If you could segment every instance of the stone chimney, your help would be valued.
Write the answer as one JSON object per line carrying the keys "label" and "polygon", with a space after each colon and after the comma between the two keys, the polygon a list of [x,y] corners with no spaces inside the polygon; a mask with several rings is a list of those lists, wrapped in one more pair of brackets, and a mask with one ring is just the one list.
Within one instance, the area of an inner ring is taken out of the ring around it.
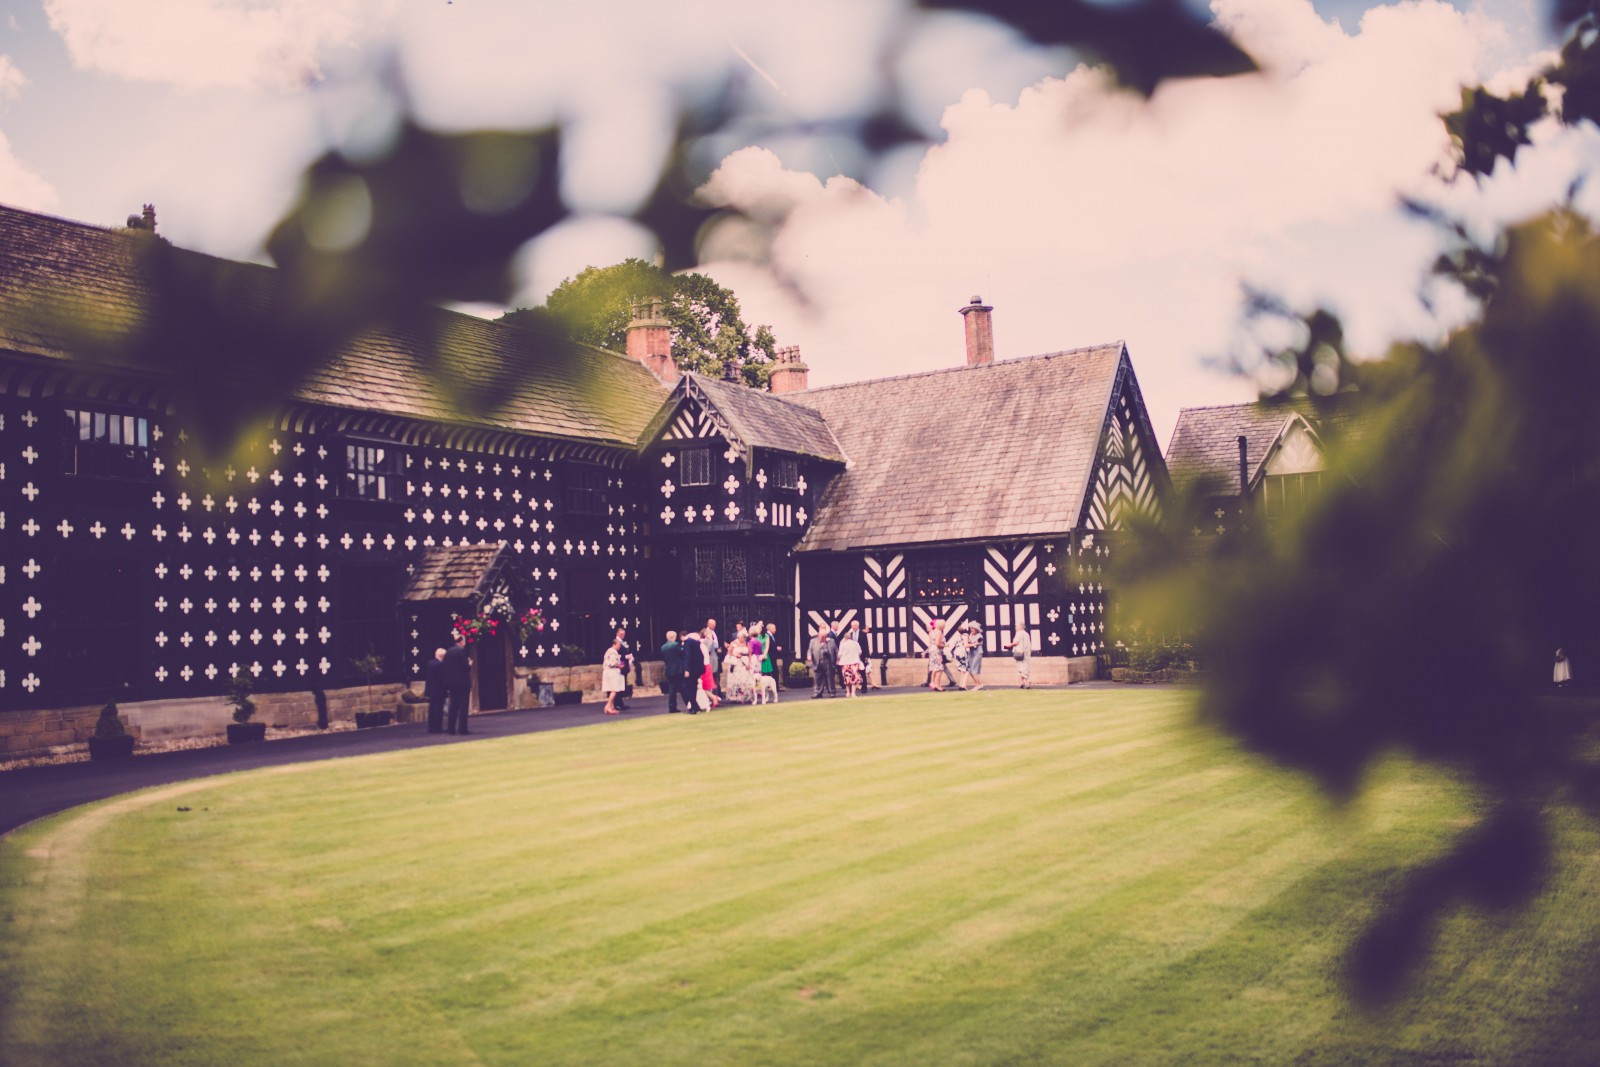
{"label": "stone chimney", "polygon": [[769,381],[772,394],[778,394],[804,390],[808,388],[809,367],[800,360],[800,350],[798,346],[780,347],[775,352],[776,360],[771,370]]}
{"label": "stone chimney", "polygon": [[994,347],[991,314],[993,308],[983,304],[980,296],[974,295],[968,305],[959,309],[964,321],[966,345],[967,365],[972,366],[992,363],[994,359]]}
{"label": "stone chimney", "polygon": [[663,304],[659,299],[635,303],[632,308],[632,318],[627,327],[626,355],[648,367],[663,383],[671,384],[677,381],[679,373],[671,358],[670,345],[670,324],[665,316]]}
{"label": "stone chimney", "polygon": [[126,222],[127,228],[146,231],[153,234],[156,229],[156,213],[152,204],[144,204],[140,215],[129,215]]}

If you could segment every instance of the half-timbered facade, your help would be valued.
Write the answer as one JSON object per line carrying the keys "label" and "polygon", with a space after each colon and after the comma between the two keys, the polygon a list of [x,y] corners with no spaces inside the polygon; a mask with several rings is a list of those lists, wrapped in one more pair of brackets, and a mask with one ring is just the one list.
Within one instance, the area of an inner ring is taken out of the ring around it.
{"label": "half-timbered facade", "polygon": [[[715,619],[773,622],[788,649],[803,649],[806,627],[861,618],[874,656],[920,656],[932,619],[980,621],[993,651],[1018,619],[1028,626],[1040,656],[1093,657],[1105,649],[1112,608],[1103,580],[1117,529],[1134,513],[1157,513],[1168,484],[1127,352],[1121,343],[996,362],[991,351],[949,370],[808,390],[797,350],[785,349],[772,394],[694,375],[676,377],[662,353],[660,314],[640,319],[640,350],[624,356],[441,310],[413,329],[373,330],[338,347],[226,464],[199,449],[171,374],[83,357],[75,336],[34,313],[52,303],[135,322],[151,293],[131,250],[153,233],[99,228],[0,207],[0,711],[96,702],[217,698],[235,670],[248,671],[262,693],[316,690],[367,681],[355,663],[376,654],[387,682],[418,680],[434,648],[448,640],[432,571],[481,557],[548,625],[494,653],[523,668],[596,661],[614,627],[627,624],[643,651],[659,646],[663,632]],[[472,381],[495,374],[501,402],[489,413],[468,417],[438,383],[441,368]],[[253,294],[272,289],[276,271],[227,263]],[[218,262],[173,249],[202,273]],[[962,308],[970,332],[990,308]]]}
{"label": "half-timbered facade", "polygon": [[1166,477],[1125,346],[1120,343],[802,392],[795,399],[821,413],[851,462],[819,500],[818,517],[797,546],[801,611],[807,626],[861,618],[875,648],[890,656],[923,654],[932,621],[978,621],[994,653],[1020,621],[1043,656],[1092,657],[1105,651],[1109,616],[1104,573],[1116,533],[1135,513],[1158,515]]}

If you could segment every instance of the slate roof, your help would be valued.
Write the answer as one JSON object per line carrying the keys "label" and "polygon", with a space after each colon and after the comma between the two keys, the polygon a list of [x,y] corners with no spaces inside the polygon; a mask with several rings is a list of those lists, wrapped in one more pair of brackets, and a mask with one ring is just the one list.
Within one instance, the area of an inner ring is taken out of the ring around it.
{"label": "slate roof", "polygon": [[402,592],[401,600],[405,602],[454,600],[469,600],[474,598],[505,547],[503,542],[486,545],[467,545],[427,548],[414,566],[412,573]]}
{"label": "slate roof", "polygon": [[[295,398],[311,403],[448,423],[489,426],[542,436],[613,443],[632,448],[668,393],[645,367],[625,356],[441,309],[428,308],[413,326],[372,330],[340,348],[332,361],[314,372],[295,389]],[[0,348],[54,360],[81,353],[81,343],[39,310],[52,307],[73,311],[76,322],[109,332],[136,328],[145,323],[152,287],[136,253],[140,242],[154,239],[147,233],[98,227],[0,206]],[[272,307],[284,281],[277,270],[174,249],[184,266],[226,288],[226,300],[257,309]],[[464,413],[435,382],[430,357],[453,387],[479,388],[507,401],[499,410],[476,416]],[[251,371],[239,370],[240,383],[250,385]]]}
{"label": "slate roof", "polygon": [[1212,495],[1238,495],[1238,436],[1247,437],[1247,476],[1252,486],[1257,482],[1271,450],[1296,416],[1303,418],[1318,434],[1358,436],[1364,428],[1354,406],[1324,399],[1320,409],[1305,398],[1294,398],[1276,403],[1255,402],[1182,409],[1165,452],[1167,467],[1175,492],[1190,492],[1210,484]]}
{"label": "slate roof", "polygon": [[673,402],[668,404],[656,422],[663,423],[677,406],[677,397],[696,390],[710,403],[743,445],[770,449],[842,463],[847,457],[828,424],[816,410],[768,392],[691,373],[684,376],[675,390]]}
{"label": "slate roof", "polygon": [[1118,372],[1127,357],[1124,343],[1118,343],[785,394],[822,414],[849,459],[848,467],[827,485],[799,552],[1044,536],[1069,532],[1079,523]]}

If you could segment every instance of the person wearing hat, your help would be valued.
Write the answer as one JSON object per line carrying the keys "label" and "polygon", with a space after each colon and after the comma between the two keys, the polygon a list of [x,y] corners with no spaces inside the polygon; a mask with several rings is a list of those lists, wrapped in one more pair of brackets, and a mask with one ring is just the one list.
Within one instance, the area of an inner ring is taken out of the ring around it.
{"label": "person wearing hat", "polygon": [[983,642],[980,628],[976,621],[968,621],[964,627],[966,638],[966,653],[965,672],[969,676],[972,690],[983,689],[981,676],[983,652]]}

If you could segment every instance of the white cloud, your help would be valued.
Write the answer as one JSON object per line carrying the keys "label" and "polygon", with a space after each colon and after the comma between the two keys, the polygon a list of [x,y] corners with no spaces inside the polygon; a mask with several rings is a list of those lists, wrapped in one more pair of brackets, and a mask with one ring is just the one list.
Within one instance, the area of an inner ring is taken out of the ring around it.
{"label": "white cloud", "polygon": [[54,188],[44,178],[21,163],[14,155],[10,144],[4,134],[0,132],[0,203],[31,210],[54,212],[59,204],[59,198]]}
{"label": "white cloud", "polygon": [[23,90],[29,83],[29,79],[15,64],[9,56],[0,54],[0,102],[18,98]]}
{"label": "white cloud", "polygon": [[1379,349],[1390,337],[1433,327],[1414,295],[1433,250],[1427,230],[1395,211],[1397,193],[1434,196],[1443,188],[1433,173],[1449,147],[1438,113],[1456,106],[1461,85],[1486,76],[1487,50],[1505,51],[1505,36],[1496,22],[1429,0],[1370,10],[1354,34],[1316,16],[1308,0],[1216,0],[1217,17],[1262,60],[1265,74],[1244,78],[1167,83],[1147,104],[1114,89],[1102,75],[1086,68],[1037,83],[1009,104],[972,91],[944,112],[945,141],[926,152],[911,196],[892,201],[854,184],[787,173],[768,154],[746,151],[729,157],[710,185],[731,203],[790,213],[771,250],[778,273],[798,281],[809,305],[732,262],[711,269],[726,284],[736,284],[750,321],[772,322],[782,344],[799,343],[816,384],[954,365],[964,358],[959,306],[976,293],[995,306],[996,349],[1003,358],[1126,338],[1163,438],[1179,407],[1240,398],[1244,385],[1202,373],[1204,358],[1224,354],[1236,337],[1241,281],[1341,311],[1358,343]]}
{"label": "white cloud", "polygon": [[259,87],[283,90],[298,89],[321,77],[325,51],[361,42],[371,26],[392,14],[394,0],[259,0],[248,5],[220,0],[165,0],[160,4],[135,4],[120,0],[44,0],[52,28],[62,36],[76,66],[132,80],[168,84],[187,89]]}

